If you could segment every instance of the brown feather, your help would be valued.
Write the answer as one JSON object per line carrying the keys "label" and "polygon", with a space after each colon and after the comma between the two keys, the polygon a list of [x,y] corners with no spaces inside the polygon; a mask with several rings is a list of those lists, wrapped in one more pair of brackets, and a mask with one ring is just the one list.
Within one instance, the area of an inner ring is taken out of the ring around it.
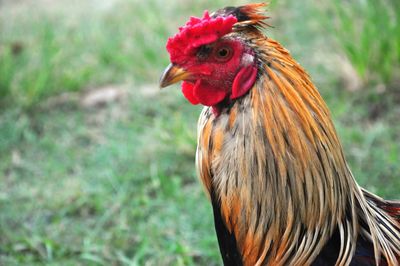
{"label": "brown feather", "polygon": [[348,167],[327,106],[305,71],[278,42],[266,37],[254,25],[261,27],[266,16],[259,12],[263,4],[254,4],[239,8],[246,20],[239,22],[238,27],[229,37],[241,39],[256,52],[259,68],[259,78],[249,93],[221,111],[218,117],[213,115],[211,108],[206,107],[201,114],[198,127],[199,139],[197,153],[197,165],[199,176],[209,194],[212,188],[221,203],[221,215],[229,232],[234,233],[244,265],[310,265],[337,230],[340,237],[340,251],[335,265],[349,265],[356,250],[357,239],[361,236],[373,244],[376,263],[383,257],[389,265],[398,265],[400,241],[400,224],[395,218],[400,212],[397,207],[392,209],[381,200],[359,188]]}

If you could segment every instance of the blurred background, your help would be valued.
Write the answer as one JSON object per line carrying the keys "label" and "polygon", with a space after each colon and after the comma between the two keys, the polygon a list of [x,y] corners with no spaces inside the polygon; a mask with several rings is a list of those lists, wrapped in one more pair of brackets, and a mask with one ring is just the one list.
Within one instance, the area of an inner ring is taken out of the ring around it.
{"label": "blurred background", "polygon": [[[131,0],[0,0],[0,265],[221,265],[212,218],[212,210],[195,175],[196,122],[201,107],[190,105],[182,96],[178,85],[162,91],[158,90],[158,79],[168,62],[168,55],[165,49],[166,40],[192,15],[201,16],[205,9],[213,10],[229,5],[243,4],[247,1],[217,1],[151,0],[147,1]],[[350,166],[359,184],[385,198],[400,199],[400,0],[319,1],[315,0],[274,0],[268,8],[272,27],[265,30],[267,35],[280,41],[309,72],[330,108]]]}

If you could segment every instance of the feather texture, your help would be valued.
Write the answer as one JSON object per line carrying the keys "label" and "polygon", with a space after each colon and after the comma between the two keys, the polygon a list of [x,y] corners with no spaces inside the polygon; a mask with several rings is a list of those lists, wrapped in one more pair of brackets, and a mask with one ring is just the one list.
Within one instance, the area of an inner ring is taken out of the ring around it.
{"label": "feather texture", "polygon": [[215,227],[224,265],[231,265],[399,265],[400,251],[400,202],[384,200],[359,187],[348,166],[327,106],[306,72],[277,41],[267,37],[262,33],[266,17],[262,11],[264,4],[251,4],[239,7],[226,7],[210,15],[205,11],[203,18],[191,18],[167,44],[172,63],[167,68],[160,81],[161,88],[183,79],[182,91],[191,103],[205,105],[198,122],[198,141],[196,160],[198,174],[213,207]]}
{"label": "feather texture", "polygon": [[[326,265],[327,260],[337,265],[361,265],[363,260],[378,265],[398,265],[400,246],[399,203],[389,203],[362,189],[357,185],[347,164],[328,109],[319,93],[304,70],[278,42],[264,36],[257,27],[238,27],[228,37],[240,39],[255,51],[258,62],[258,75],[256,83],[247,95],[234,101],[215,116],[210,107],[205,107],[200,116],[198,127],[198,144],[196,162],[199,176],[214,205],[214,213],[224,224],[224,228],[235,240],[236,245],[229,252],[225,247],[223,257],[238,258],[245,265]],[[260,14],[253,10],[250,14]]]}

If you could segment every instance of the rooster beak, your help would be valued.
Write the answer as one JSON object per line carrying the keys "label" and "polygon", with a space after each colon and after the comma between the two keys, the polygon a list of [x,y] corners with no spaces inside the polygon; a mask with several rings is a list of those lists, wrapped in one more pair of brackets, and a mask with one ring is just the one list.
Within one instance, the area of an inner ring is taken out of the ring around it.
{"label": "rooster beak", "polygon": [[191,73],[178,66],[173,64],[169,64],[169,65],[165,70],[161,77],[159,82],[160,88],[163,88],[178,82],[182,80],[186,80],[190,78],[192,75]]}

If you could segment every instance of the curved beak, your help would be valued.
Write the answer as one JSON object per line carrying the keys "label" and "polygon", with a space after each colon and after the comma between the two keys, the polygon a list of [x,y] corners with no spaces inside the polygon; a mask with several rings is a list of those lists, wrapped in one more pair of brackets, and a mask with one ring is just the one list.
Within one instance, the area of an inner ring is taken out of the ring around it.
{"label": "curved beak", "polygon": [[169,64],[162,75],[159,82],[160,88],[163,88],[178,82],[182,80],[187,80],[188,78],[189,80],[192,75],[191,73],[178,66],[173,64]]}

